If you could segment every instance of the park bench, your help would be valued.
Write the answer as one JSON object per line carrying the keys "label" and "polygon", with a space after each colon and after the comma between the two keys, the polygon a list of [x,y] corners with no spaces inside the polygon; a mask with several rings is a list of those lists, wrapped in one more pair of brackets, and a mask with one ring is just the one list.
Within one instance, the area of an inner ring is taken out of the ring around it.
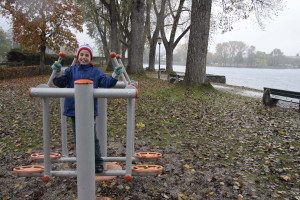
{"label": "park bench", "polygon": [[300,92],[297,92],[284,90],[269,88],[264,88],[263,101],[264,105],[269,106],[275,106],[276,104],[279,100],[294,103],[299,104],[299,112],[300,110]]}
{"label": "park bench", "polygon": [[22,62],[6,62],[0,63],[0,67],[2,65],[7,65],[5,66],[9,67],[24,66],[24,61],[20,61]]}
{"label": "park bench", "polygon": [[182,75],[172,74],[168,74],[168,82],[172,83],[177,82],[178,83],[184,80],[184,76]]}

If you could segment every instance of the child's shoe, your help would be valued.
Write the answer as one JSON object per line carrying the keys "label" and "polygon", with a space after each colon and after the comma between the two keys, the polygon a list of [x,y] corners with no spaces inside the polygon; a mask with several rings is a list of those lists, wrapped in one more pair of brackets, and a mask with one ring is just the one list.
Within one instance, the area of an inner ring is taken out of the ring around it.
{"label": "child's shoe", "polygon": [[104,169],[103,166],[104,165],[96,165],[95,168],[95,173],[102,173]]}

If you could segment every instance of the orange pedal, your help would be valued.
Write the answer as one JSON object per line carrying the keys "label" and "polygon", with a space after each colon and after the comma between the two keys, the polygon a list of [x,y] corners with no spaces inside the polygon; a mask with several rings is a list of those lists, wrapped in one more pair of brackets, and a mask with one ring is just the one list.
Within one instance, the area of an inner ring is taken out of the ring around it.
{"label": "orange pedal", "polygon": [[162,157],[162,154],[161,153],[153,152],[138,152],[140,153],[135,153],[135,155],[133,155],[137,158],[142,159],[157,159]]}
{"label": "orange pedal", "polygon": [[28,165],[30,166],[22,166],[14,168],[13,171],[19,174],[20,173],[39,173],[44,172],[44,166],[32,165]]}
{"label": "orange pedal", "polygon": [[138,166],[134,166],[133,165],[132,170],[139,173],[150,173],[161,172],[163,169],[163,167],[159,165],[136,165]]}
{"label": "orange pedal", "polygon": [[[34,160],[44,160],[44,153],[35,153],[31,155],[31,159]],[[61,154],[57,153],[50,153],[50,159],[57,159],[61,158]]]}

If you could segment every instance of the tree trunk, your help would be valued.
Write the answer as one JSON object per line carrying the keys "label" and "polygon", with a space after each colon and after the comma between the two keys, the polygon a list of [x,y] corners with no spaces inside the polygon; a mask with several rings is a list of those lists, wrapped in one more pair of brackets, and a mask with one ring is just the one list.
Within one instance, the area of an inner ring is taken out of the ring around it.
{"label": "tree trunk", "polygon": [[146,0],[134,0],[132,1],[131,14],[131,29],[129,53],[129,60],[128,73],[133,74],[139,74],[143,73],[143,49],[144,45],[143,41],[144,23],[144,1]]}
{"label": "tree trunk", "polygon": [[[114,0],[112,0],[109,5],[110,15],[111,36],[110,40],[111,44],[111,52],[119,53],[118,32],[118,15],[116,5]],[[115,66],[112,65],[111,59],[109,59],[109,61],[108,65],[106,69],[108,71],[113,71],[113,70]]]}
{"label": "tree trunk", "polygon": [[173,71],[173,53],[174,49],[173,47],[169,47],[173,45],[170,43],[169,42],[169,46],[167,49],[166,47],[166,72],[170,72],[169,73]]}
{"label": "tree trunk", "polygon": [[[153,0],[153,3],[156,16],[157,20],[156,21],[156,26],[154,31],[152,37],[149,42],[150,42],[149,61],[149,70],[151,71],[155,71],[155,59],[156,55],[157,39],[159,35],[160,30],[163,25],[165,9],[166,0],[161,0],[160,5],[160,11],[158,11],[157,7],[156,2],[157,1]],[[148,36],[151,37],[151,36],[152,35]]]}
{"label": "tree trunk", "polygon": [[208,42],[209,36],[210,22],[211,12],[212,0],[192,0],[191,21],[190,35],[189,38],[188,47],[187,62],[186,67],[185,80],[187,84],[197,84],[197,85],[205,83],[206,73],[206,61]]}
{"label": "tree trunk", "polygon": [[153,34],[151,41],[150,39],[150,44],[149,59],[149,70],[151,71],[155,71],[155,59],[156,53],[157,39],[159,34],[159,30],[157,28]]}
{"label": "tree trunk", "polygon": [[40,73],[41,75],[44,74],[45,70],[45,55],[46,47],[45,45],[41,45],[40,48]]}

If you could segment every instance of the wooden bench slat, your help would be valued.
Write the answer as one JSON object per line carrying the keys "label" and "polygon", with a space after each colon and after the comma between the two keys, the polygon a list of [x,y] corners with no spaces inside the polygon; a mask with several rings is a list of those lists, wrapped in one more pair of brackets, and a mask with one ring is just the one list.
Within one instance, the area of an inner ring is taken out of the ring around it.
{"label": "wooden bench slat", "polygon": [[288,102],[295,103],[299,104],[299,112],[300,110],[300,92],[296,92],[292,91],[275,89],[271,88],[264,88],[264,90],[263,101],[265,105],[270,106],[276,105],[277,101],[279,100]]}
{"label": "wooden bench slat", "polygon": [[274,89],[270,88],[264,88],[264,90],[269,89],[271,94],[271,95],[275,95],[287,97],[291,98],[300,99],[300,92],[297,92],[285,90]]}

